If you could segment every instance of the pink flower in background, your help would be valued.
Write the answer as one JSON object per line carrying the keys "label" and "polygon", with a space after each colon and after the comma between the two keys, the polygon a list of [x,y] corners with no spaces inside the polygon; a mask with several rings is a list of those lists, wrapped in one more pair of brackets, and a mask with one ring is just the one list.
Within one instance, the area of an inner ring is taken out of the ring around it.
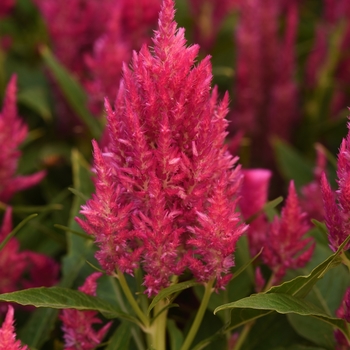
{"label": "pink flower in background", "polygon": [[261,249],[264,246],[266,238],[266,234],[268,227],[268,222],[265,214],[261,212],[268,199],[268,192],[270,180],[272,173],[270,170],[264,169],[243,169],[242,171],[244,176],[239,204],[243,216],[245,220],[251,219],[247,232],[250,251],[252,256],[255,256]]}
{"label": "pink flower in background", "polygon": [[[232,130],[240,129],[252,140],[251,152],[254,156],[255,166],[272,167],[272,153],[270,145],[270,140],[274,135],[284,139],[289,139],[298,118],[297,101],[297,88],[295,78],[295,44],[298,22],[298,10],[296,1],[287,2],[278,0],[266,0],[262,6],[260,0],[247,0],[240,3],[238,24],[235,32],[237,56],[235,91],[235,100],[231,116],[232,122]],[[284,20],[286,24],[284,32],[280,34],[280,20]]]}
{"label": "pink flower in background", "polygon": [[1,0],[0,5],[0,18],[6,16],[11,12],[15,5],[15,0]]}
{"label": "pink flower in background", "polygon": [[[6,293],[28,288],[46,286],[51,286],[57,282],[58,278],[59,267],[57,263],[49,257],[42,254],[29,251],[20,251],[20,246],[18,240],[13,236],[0,251],[0,293]],[[12,210],[9,206],[6,211],[0,231],[0,244],[4,241],[8,235],[12,230]]]}
{"label": "pink flower in background", "polygon": [[282,210],[280,218],[276,217],[270,225],[267,231],[265,245],[262,254],[262,258],[264,262],[272,271],[274,275],[274,279],[273,284],[276,284],[285,274],[287,269],[295,269],[303,267],[311,259],[315,246],[312,237],[306,238],[304,236],[310,228],[307,218],[306,213],[302,212],[295,189],[293,181],[291,181],[285,206]]}
{"label": "pink flower in background", "polygon": [[28,131],[26,126],[17,114],[16,101],[16,78],[14,75],[8,84],[2,109],[0,116],[0,144],[1,148],[0,159],[0,201],[8,202],[15,193],[33,186],[40,182],[45,175],[44,171],[39,172],[31,175],[23,176],[15,176],[19,158],[21,154],[19,150],[20,145],[26,138]]}
{"label": "pink flower in background", "polygon": [[[97,311],[81,311],[73,309],[63,309],[59,318],[63,321],[62,329],[64,333],[65,346],[64,350],[90,350],[94,349],[99,345],[111,326],[112,322],[109,322],[97,331],[92,327],[96,324],[101,324],[102,322],[97,316]],[[97,280],[102,274],[100,273],[94,273],[88,277],[83,285],[78,289],[82,292],[88,295],[96,296]]]}
{"label": "pink flower in background", "polygon": [[[348,237],[350,228],[350,158],[350,132],[349,130],[347,137],[342,141],[338,155],[337,171],[338,183],[338,189],[335,194],[332,191],[329,182],[328,182],[325,174],[323,173],[321,181],[321,185],[324,205],[326,225],[329,231],[329,235],[328,236],[330,244],[330,248],[334,251],[336,251],[343,241]],[[344,249],[347,250],[350,246],[350,242]],[[350,123],[348,123],[348,129],[350,129]]]}
{"label": "pink flower in background", "polygon": [[[343,319],[347,322],[350,322],[350,288],[348,288],[345,293],[344,297],[340,306],[336,312],[336,316]],[[334,331],[334,335],[336,340],[337,345],[336,349],[339,350],[349,349],[350,345],[350,344],[346,338],[343,334],[339,329],[338,329]]]}
{"label": "pink flower in background", "polygon": [[16,335],[14,327],[14,311],[13,307],[9,304],[7,313],[4,321],[0,329],[0,350],[29,350],[28,346],[24,345],[22,346],[20,341],[16,339]]}
{"label": "pink flower in background", "polygon": [[87,220],[77,219],[85,231],[95,236],[99,250],[96,256],[103,268],[110,273],[117,269],[130,274],[141,264],[145,271],[146,294],[153,295],[169,284],[171,275],[180,275],[187,266],[199,281],[205,282],[216,277],[218,289],[228,282],[230,267],[234,264],[232,255],[236,242],[245,229],[236,210],[237,195],[241,180],[240,167],[233,167],[237,160],[228,153],[224,144],[227,124],[226,120],[228,95],[219,103],[216,88],[211,92],[211,68],[208,56],[195,67],[194,63],[199,49],[197,45],[185,47],[184,29],[175,27],[173,1],[165,0],[159,17],[159,27],[153,38],[154,47],[149,49],[144,45],[139,53],[134,53],[131,68],[125,66],[114,110],[106,103],[110,143],[108,148],[103,154],[94,141],[94,167],[97,175],[95,181],[96,193],[80,210]]}

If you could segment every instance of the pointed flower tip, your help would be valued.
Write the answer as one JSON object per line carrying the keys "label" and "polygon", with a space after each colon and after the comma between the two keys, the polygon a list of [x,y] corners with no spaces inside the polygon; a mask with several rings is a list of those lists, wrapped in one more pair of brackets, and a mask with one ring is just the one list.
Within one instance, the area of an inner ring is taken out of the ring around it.
{"label": "pointed flower tip", "polygon": [[22,346],[19,340],[16,340],[16,335],[14,327],[14,311],[13,307],[10,304],[8,307],[8,311],[6,315],[5,319],[0,329],[0,350],[26,350],[30,349],[26,345]]}

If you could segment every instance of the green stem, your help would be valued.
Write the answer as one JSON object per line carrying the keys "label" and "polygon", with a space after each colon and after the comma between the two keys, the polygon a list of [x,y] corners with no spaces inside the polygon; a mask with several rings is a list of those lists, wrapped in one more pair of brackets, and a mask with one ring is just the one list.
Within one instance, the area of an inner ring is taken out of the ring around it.
{"label": "green stem", "polygon": [[162,350],[166,350],[166,335],[167,313],[168,310],[162,310],[166,307],[167,303],[164,299],[155,304],[153,315],[157,318],[155,318],[152,324],[150,334],[148,338],[148,345],[150,349]]}
{"label": "green stem", "polygon": [[211,279],[207,284],[205,288],[205,292],[199,308],[197,314],[188,334],[181,348],[181,350],[187,350],[189,349],[198,330],[203,318],[206,309],[211,295],[213,290],[212,289],[215,279]]}
{"label": "green stem", "polygon": [[250,322],[245,324],[245,325],[241,333],[240,334],[238,339],[234,346],[233,350],[239,350],[243,344],[251,329],[255,322],[253,321]]}
{"label": "green stem", "polygon": [[143,313],[135,299],[131,292],[124,275],[120,270],[117,270],[118,279],[120,283],[122,289],[126,297],[130,304],[130,305],[145,327],[148,328],[150,323],[148,317]]}
{"label": "green stem", "polygon": [[340,255],[340,256],[342,260],[342,262],[348,269],[350,272],[350,261],[347,256],[345,252],[343,251]]}

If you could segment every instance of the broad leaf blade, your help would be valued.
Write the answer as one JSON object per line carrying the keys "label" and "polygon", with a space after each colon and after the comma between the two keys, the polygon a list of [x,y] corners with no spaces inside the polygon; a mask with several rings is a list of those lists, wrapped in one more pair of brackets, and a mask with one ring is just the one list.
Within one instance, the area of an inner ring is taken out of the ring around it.
{"label": "broad leaf blade", "polygon": [[71,308],[83,311],[90,310],[94,310],[100,312],[109,318],[119,318],[134,322],[138,324],[138,320],[128,314],[121,312],[116,306],[97,297],[91,296],[84,293],[66,288],[56,287],[42,287],[38,288],[35,288],[9,293],[0,294],[0,301],[13,302],[23,305],[32,305],[36,307],[44,307],[56,309],[67,309]]}
{"label": "broad leaf blade", "polygon": [[129,347],[130,340],[131,334],[131,327],[130,323],[126,322],[122,322],[121,324],[116,330],[109,340],[108,345],[105,349],[106,350],[124,349],[128,349]]}
{"label": "broad leaf blade", "polygon": [[259,293],[246,298],[241,299],[235,302],[227,304],[217,308],[215,312],[229,308],[232,309],[252,309],[255,311],[274,311],[283,314],[296,314],[304,316],[310,316],[315,317],[341,330],[344,335],[350,340],[350,330],[345,320],[331,317],[325,313],[320,309],[311,303],[302,299],[293,296],[288,294],[276,293]]}

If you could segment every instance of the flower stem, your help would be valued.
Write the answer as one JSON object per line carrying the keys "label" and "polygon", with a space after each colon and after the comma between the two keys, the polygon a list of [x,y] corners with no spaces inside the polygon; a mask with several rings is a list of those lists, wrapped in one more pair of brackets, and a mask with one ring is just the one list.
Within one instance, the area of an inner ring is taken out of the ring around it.
{"label": "flower stem", "polygon": [[124,293],[132,308],[135,312],[138,317],[145,327],[148,328],[150,323],[148,317],[143,313],[135,299],[131,292],[124,275],[120,270],[117,270],[118,279],[120,283],[122,289]]}
{"label": "flower stem", "polygon": [[167,304],[165,300],[163,299],[156,304],[154,308],[154,316],[156,317],[152,324],[150,328],[150,335],[148,338],[148,344],[149,348],[159,350],[166,350],[166,334],[167,314],[167,310],[163,310]]}
{"label": "flower stem", "polygon": [[212,293],[212,288],[215,279],[211,279],[207,284],[205,288],[205,292],[203,297],[199,308],[194,321],[186,338],[181,348],[181,350],[187,350],[189,349],[196,334],[202,321],[203,317],[209,301],[210,297]]}

